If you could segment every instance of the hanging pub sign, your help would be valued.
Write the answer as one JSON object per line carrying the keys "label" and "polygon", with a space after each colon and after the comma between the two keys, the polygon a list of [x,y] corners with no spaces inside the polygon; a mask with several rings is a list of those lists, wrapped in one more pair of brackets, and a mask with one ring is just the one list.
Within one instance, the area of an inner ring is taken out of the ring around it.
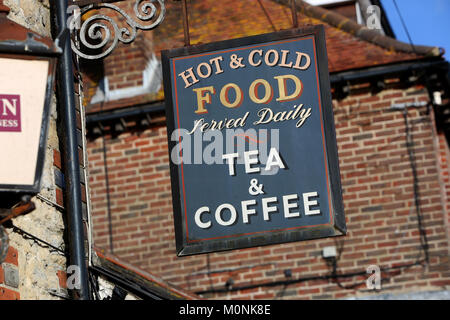
{"label": "hanging pub sign", "polygon": [[9,8],[3,5],[0,0],[0,148],[2,155],[0,169],[0,193],[6,192],[17,193],[39,193],[45,157],[51,97],[53,92],[53,87],[57,57],[63,52],[50,38],[44,37],[8,19]]}
{"label": "hanging pub sign", "polygon": [[176,247],[179,256],[342,235],[346,233],[328,71],[324,29],[321,25],[164,51],[162,55],[175,227]]}

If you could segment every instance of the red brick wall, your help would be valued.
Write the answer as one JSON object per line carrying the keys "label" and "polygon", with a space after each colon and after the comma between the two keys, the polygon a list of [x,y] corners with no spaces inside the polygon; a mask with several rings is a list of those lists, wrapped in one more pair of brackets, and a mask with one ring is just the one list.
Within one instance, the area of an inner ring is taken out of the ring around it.
{"label": "red brick wall", "polygon": [[[104,59],[104,64],[105,76],[108,78],[109,90],[124,89],[122,88],[141,86],[143,83],[143,77],[142,70],[145,66],[148,60],[146,52],[142,45],[143,45],[144,41],[143,37],[129,45],[120,45],[115,49],[113,54]],[[133,64],[126,63],[130,60],[133,60]]]}
{"label": "red brick wall", "polygon": [[[293,299],[334,298],[371,294],[365,287],[366,267],[374,263],[381,268],[395,268],[382,273],[382,293],[407,291],[438,290],[450,286],[449,243],[445,228],[448,218],[441,195],[443,184],[438,174],[441,162],[433,138],[433,122],[425,106],[408,110],[408,120],[413,138],[420,199],[420,207],[429,247],[429,263],[425,268],[419,265],[401,268],[424,257],[420,244],[414,196],[412,170],[406,146],[404,117],[401,111],[389,112],[385,110],[395,103],[428,101],[425,89],[418,87],[406,89],[387,89],[375,95],[362,89],[352,88],[352,95],[341,101],[334,100],[334,107],[345,210],[348,232],[345,237],[291,243],[180,258],[176,257],[172,212],[166,129],[163,123],[143,131],[130,131],[113,138],[105,136],[106,146],[114,254],[173,283],[193,292],[224,288],[226,282],[232,278],[234,287],[308,277],[324,276],[324,278],[277,286],[265,286],[230,292],[204,294],[209,298],[289,298]],[[106,188],[102,138],[97,138],[88,145],[95,245],[106,249],[110,247]],[[340,285],[346,287],[361,283],[356,287],[342,289],[330,276],[332,270],[321,257],[322,247],[336,245],[343,250],[336,269],[338,274],[363,272],[360,276],[340,278]],[[440,152],[448,155],[446,147],[441,138]],[[284,271],[290,269],[293,276],[286,278]],[[448,186],[448,169],[445,182]]]}
{"label": "red brick wall", "polygon": [[438,154],[439,169],[439,173],[441,180],[441,197],[444,208],[445,206],[446,213],[445,224],[447,232],[447,235],[450,239],[450,151],[444,133],[436,134],[435,139],[437,144]]}

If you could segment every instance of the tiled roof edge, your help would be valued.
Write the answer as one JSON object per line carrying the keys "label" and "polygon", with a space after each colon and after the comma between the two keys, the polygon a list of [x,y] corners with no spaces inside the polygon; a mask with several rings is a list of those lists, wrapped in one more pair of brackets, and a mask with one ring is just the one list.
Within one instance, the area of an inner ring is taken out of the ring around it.
{"label": "tiled roof edge", "polygon": [[[124,277],[130,280],[133,280],[126,276],[127,272],[135,275],[136,282],[140,278],[147,282],[149,290],[155,290],[155,293],[161,294],[161,291],[166,291],[165,299],[171,298],[187,300],[197,300],[202,298],[195,294],[176,287],[156,276],[131,264],[124,261],[113,255],[106,252],[100,248],[94,247],[94,266],[104,267],[108,268],[108,262],[120,269],[123,269]],[[166,295],[172,296],[170,298]]]}
{"label": "tiled roof edge", "polygon": [[[358,24],[350,19],[338,13],[316,6],[310,5],[301,0],[295,0],[296,4],[297,10],[303,14],[313,18],[318,19],[330,25],[353,35],[363,40],[377,45],[391,51],[397,51],[415,54],[427,57],[438,57],[444,55],[444,49],[437,47],[419,45],[413,45],[405,43],[381,34],[362,25]],[[290,7],[291,0],[271,0]]]}

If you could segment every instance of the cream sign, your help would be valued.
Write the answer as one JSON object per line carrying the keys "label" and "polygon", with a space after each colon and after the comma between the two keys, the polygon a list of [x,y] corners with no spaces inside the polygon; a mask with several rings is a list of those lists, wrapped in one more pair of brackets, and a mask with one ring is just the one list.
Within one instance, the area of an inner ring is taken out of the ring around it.
{"label": "cream sign", "polygon": [[7,198],[13,203],[20,199],[24,193],[31,194],[39,192],[45,157],[49,150],[46,148],[51,99],[54,91],[54,82],[57,58],[62,53],[62,49],[49,38],[36,33],[29,29],[8,19],[7,15],[10,10],[7,6],[0,5],[0,125],[0,147],[1,153],[0,178],[0,193],[2,197]]}
{"label": "cream sign", "polygon": [[36,188],[35,182],[38,169],[38,160],[43,161],[43,155],[39,158],[38,151],[41,143],[45,143],[41,138],[42,126],[47,124],[44,120],[44,103],[46,99],[46,90],[48,85],[49,61],[42,59],[16,59],[11,55],[7,57],[0,57],[0,150],[2,150],[2,164],[0,168],[0,189],[15,189],[24,190]]}

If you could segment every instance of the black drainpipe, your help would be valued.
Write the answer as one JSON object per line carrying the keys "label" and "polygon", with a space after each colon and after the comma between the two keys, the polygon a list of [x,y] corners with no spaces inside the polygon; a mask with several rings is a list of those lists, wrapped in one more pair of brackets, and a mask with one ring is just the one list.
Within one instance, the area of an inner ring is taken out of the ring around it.
{"label": "black drainpipe", "polygon": [[[74,299],[85,300],[89,299],[88,275],[84,243],[85,238],[82,214],[82,206],[80,180],[80,170],[78,154],[78,149],[75,102],[74,79],[72,53],[70,42],[70,35],[67,34],[67,0],[56,0],[56,17],[58,34],[62,35],[65,30],[67,36],[62,36],[62,41],[59,46],[63,49],[63,53],[58,62],[58,103],[62,117],[63,149],[63,155],[65,171],[65,186],[69,244],[69,249],[70,253],[68,265],[75,265],[79,267],[78,281],[72,293]],[[68,274],[68,277],[75,276],[75,274]]]}

